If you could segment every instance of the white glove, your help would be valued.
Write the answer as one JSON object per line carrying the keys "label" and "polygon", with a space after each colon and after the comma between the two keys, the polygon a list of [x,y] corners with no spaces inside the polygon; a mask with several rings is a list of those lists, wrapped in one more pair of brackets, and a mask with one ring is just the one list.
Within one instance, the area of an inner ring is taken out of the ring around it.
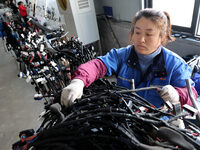
{"label": "white glove", "polygon": [[158,90],[158,92],[160,96],[164,101],[168,101],[172,103],[176,103],[179,102],[179,95],[175,88],[174,87],[170,85],[168,85],[164,86],[161,90]]}
{"label": "white glove", "polygon": [[80,98],[81,98],[81,97],[83,94],[84,82],[82,80],[78,79],[73,79],[69,85],[67,87],[63,88],[61,96],[61,104],[67,107],[71,105],[72,105],[72,103],[76,100],[74,99]]}

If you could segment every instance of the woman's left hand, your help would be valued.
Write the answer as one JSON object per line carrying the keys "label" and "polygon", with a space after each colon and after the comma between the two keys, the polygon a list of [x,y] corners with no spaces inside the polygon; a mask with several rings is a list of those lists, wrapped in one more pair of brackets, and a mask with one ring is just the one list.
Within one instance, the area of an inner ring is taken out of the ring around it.
{"label": "woman's left hand", "polygon": [[179,102],[179,95],[175,88],[174,87],[170,85],[167,85],[162,88],[163,89],[158,90],[158,92],[161,98],[166,102],[166,101],[170,101],[171,103],[175,103]]}

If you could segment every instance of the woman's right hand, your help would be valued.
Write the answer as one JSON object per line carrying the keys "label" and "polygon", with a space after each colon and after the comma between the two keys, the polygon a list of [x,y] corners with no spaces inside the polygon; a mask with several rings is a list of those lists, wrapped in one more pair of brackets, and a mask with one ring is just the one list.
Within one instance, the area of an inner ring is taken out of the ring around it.
{"label": "woman's right hand", "polygon": [[73,79],[69,85],[67,87],[63,88],[61,95],[61,105],[65,105],[63,106],[67,107],[71,105],[72,105],[75,100],[75,99],[80,98],[81,98],[83,94],[84,82],[82,80],[78,79]]}

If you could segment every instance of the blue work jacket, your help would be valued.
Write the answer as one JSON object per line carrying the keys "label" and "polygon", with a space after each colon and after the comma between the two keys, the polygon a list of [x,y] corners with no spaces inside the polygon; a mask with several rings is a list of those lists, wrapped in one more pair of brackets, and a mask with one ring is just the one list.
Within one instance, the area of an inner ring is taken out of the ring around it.
{"label": "blue work jacket", "polygon": [[200,74],[198,71],[197,74],[196,72],[192,78],[192,80],[193,80],[195,84],[195,88],[199,96],[200,94]]}
{"label": "blue work jacket", "polygon": [[[113,49],[104,56],[97,57],[103,61],[107,68],[107,76],[116,75],[117,79],[117,85],[131,89],[132,79],[134,79],[134,83],[136,90],[137,88],[157,86],[171,85],[175,87],[185,87],[186,83],[185,79],[191,79],[191,69],[182,58],[173,52],[163,47],[161,48],[161,52],[154,59],[152,63],[148,68],[144,76],[141,71],[137,55],[135,51],[135,47],[132,45],[123,48],[117,49]],[[156,107],[160,107],[163,103],[163,101],[156,90],[146,90],[144,91],[137,92],[137,94],[144,98]],[[194,84],[191,80],[191,83],[194,87]]]}

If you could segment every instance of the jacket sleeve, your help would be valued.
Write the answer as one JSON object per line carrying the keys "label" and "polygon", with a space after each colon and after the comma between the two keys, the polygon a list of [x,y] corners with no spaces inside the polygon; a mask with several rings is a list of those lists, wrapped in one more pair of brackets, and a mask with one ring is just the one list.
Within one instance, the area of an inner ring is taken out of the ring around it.
{"label": "jacket sleeve", "polygon": [[[179,100],[181,104],[182,107],[184,104],[189,104],[187,105],[193,106],[193,104],[191,100],[188,92],[187,87],[181,87],[183,88],[178,87],[174,87],[177,91],[179,95]],[[195,98],[196,100],[198,95],[197,92],[193,86],[192,87],[192,91]]]}
{"label": "jacket sleeve", "polygon": [[96,80],[100,78],[104,77],[107,71],[107,69],[104,63],[99,59],[94,59],[84,64],[81,64],[74,73],[74,75],[72,79],[81,79],[84,83],[85,87],[87,87]]}

